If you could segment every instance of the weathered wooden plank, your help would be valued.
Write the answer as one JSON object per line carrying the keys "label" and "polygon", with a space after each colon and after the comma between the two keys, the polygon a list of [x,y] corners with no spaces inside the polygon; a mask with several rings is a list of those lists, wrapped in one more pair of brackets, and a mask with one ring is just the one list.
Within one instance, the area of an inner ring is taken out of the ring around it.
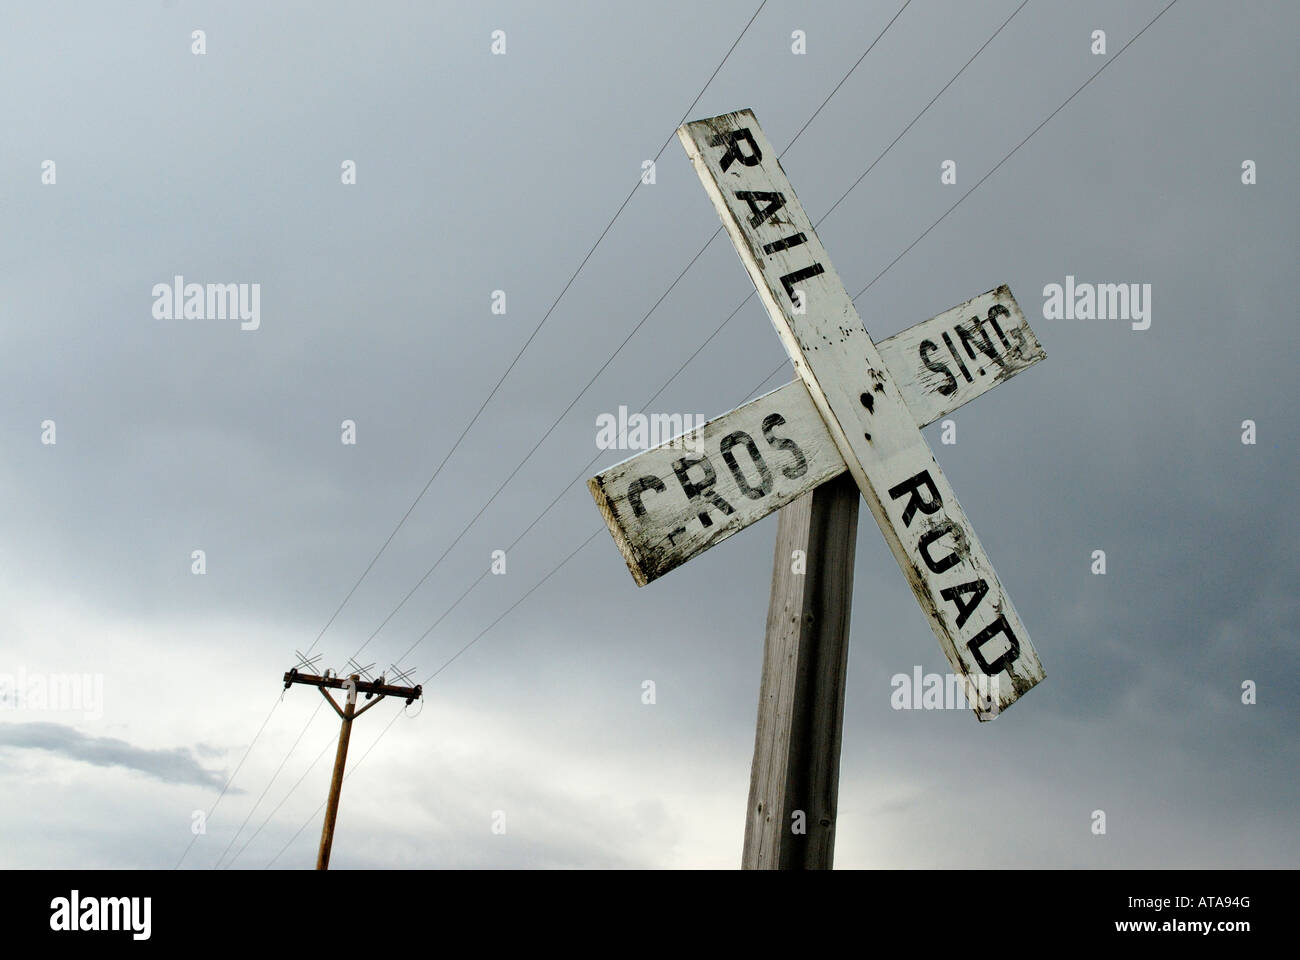
{"label": "weathered wooden plank", "polygon": [[[795,380],[668,442],[614,465],[587,481],[638,585],[650,582],[845,470],[844,461],[801,380]],[[1002,285],[880,342],[877,346],[918,426],[928,425],[1042,359],[1046,355],[1007,286]],[[711,495],[698,489],[708,477],[714,480]],[[732,458],[725,457],[721,443],[731,436],[727,448]],[[724,503],[733,511],[727,514],[717,503]]]}
{"label": "weathered wooden plank", "polygon": [[954,670],[967,680],[968,697],[981,720],[997,714],[1043,678],[1044,670],[1017,613],[882,358],[867,331],[753,113],[747,110],[684,125],[677,131],[812,400],[863,495]]}
{"label": "weathered wooden plank", "polygon": [[1002,285],[880,342],[876,348],[918,426],[929,425],[1045,358],[1046,354],[1007,285]]}
{"label": "weathered wooden plank", "polygon": [[744,869],[831,869],[833,861],[853,573],[860,494],[852,476],[843,473],[782,509],[777,532],[742,863]]}

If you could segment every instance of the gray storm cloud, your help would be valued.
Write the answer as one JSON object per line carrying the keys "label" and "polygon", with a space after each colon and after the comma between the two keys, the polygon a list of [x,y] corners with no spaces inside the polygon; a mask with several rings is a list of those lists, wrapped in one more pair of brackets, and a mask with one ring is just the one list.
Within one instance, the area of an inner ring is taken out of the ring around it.
{"label": "gray storm cloud", "polygon": [[143,773],[162,781],[175,784],[192,784],[219,789],[225,781],[219,772],[203,768],[188,748],[156,749],[140,748],[118,738],[89,736],[69,726],[50,722],[0,723],[0,747],[48,751],[70,759],[97,766],[121,766]]}
{"label": "gray storm cloud", "polygon": [[[713,418],[745,400],[785,355],[727,236],[674,137],[645,184],[638,178],[703,88],[690,119],[753,108],[781,161],[839,275],[877,342],[1005,282],[1046,350],[1047,359],[954,413],[955,444],[924,433],[1043,660],[1047,679],[991,724],[959,711],[893,710],[891,677],[950,669],[868,511],[859,520],[842,757],[837,866],[1135,866],[1300,864],[1300,762],[1294,496],[1297,212],[1296,3],[1181,0],[1121,55],[1166,0],[1030,1],[913,127],[898,136],[1020,3],[911,2],[866,57],[862,55],[902,4],[768,2],[710,82],[759,2],[293,5],[244,2],[197,5],[6,4],[0,15],[0,90],[7,92],[0,174],[0,673],[103,675],[103,725],[0,724],[0,789],[24,802],[0,805],[0,864],[174,866],[211,867],[268,785],[230,857],[275,812],[236,864],[310,864],[338,723],[309,689],[282,690],[281,675],[309,646],[336,670],[352,655],[430,676],[424,715],[386,725],[402,704],[384,703],[357,722],[334,857],[337,865],[737,865],[743,828],[776,522],[771,516],[642,589],[635,586],[581,478],[629,455],[598,448],[597,418],[632,411]],[[543,318],[547,319],[399,533],[336,618],[330,616]],[[1106,289],[1106,309],[1067,310],[1044,290],[1072,279]],[[153,289],[204,283],[203,309],[156,311]],[[264,732],[197,840],[190,813],[209,809],[270,710]],[[257,328],[241,329],[238,290],[257,291]],[[503,614],[596,530],[601,534],[508,615]],[[631,199],[570,286],[565,286],[634,185]],[[208,310],[206,284],[221,284],[225,309]],[[481,579],[499,549],[507,572]],[[1104,60],[1114,64],[1062,107]],[[765,388],[794,379],[787,363]]]}

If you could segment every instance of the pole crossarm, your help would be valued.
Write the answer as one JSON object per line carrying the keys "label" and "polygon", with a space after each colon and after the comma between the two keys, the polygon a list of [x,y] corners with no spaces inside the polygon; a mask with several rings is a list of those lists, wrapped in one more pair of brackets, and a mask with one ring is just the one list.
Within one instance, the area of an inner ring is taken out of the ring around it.
{"label": "pole crossarm", "polygon": [[[385,683],[381,680],[371,681],[355,677],[326,676],[302,673],[295,669],[291,669],[284,674],[285,690],[295,683],[314,686],[323,689],[345,689],[350,679],[355,682],[357,692],[366,694],[368,699],[374,695],[404,698],[408,706],[414,700],[422,697],[422,685],[408,686],[398,686]],[[337,703],[334,708],[338,710]]]}

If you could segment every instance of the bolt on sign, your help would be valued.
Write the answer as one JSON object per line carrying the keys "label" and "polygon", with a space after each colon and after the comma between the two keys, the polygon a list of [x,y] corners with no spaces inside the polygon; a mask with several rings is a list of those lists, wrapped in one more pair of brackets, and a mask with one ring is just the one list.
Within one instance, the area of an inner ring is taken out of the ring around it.
{"label": "bolt on sign", "polygon": [[1042,359],[1045,354],[1006,285],[874,344],[751,110],[684,124],[677,132],[791,358],[799,379],[697,428],[684,452],[680,442],[661,445],[590,478],[589,487],[638,585],[649,582],[846,470],[852,475],[953,669],[965,682],[969,700],[980,720],[990,719],[1046,676],[1025,628],[919,429]]}

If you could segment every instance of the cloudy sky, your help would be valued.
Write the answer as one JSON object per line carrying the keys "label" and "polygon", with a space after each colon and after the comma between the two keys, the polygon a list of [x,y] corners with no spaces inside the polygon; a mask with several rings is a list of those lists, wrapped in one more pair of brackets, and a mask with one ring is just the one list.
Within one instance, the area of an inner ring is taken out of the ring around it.
{"label": "cloudy sky", "polygon": [[[310,646],[336,669],[352,654],[430,677],[422,709],[385,701],[356,723],[333,867],[735,867],[740,858],[776,517],[770,517],[647,587],[636,588],[580,479],[628,453],[596,454],[595,417],[626,406],[713,416],[792,378],[765,311],[753,298],[699,351],[753,287],[724,235],[662,296],[717,228],[717,216],[675,139],[572,281],[579,265],[680,120],[754,108],[783,164],[811,216],[822,216],[1016,9],[1020,0],[914,0],[854,67],[903,2],[766,2],[746,30],[758,3],[172,3],[10,3],[0,15],[0,88],[4,95],[0,252],[0,684],[0,866],[301,868],[313,865],[338,720],[310,687],[283,691],[279,676]],[[1048,679],[991,724],[964,710],[893,710],[891,676],[950,669],[868,512],[860,522],[840,784],[837,867],[1297,866],[1297,694],[1295,325],[1297,9],[1287,2],[1179,0],[1120,55],[1168,1],[1029,2],[818,228],[851,294],[865,324],[877,340],[1007,282],[1047,351],[1047,360],[955,414],[957,444],[927,435],[1039,650]],[[1044,286],[1077,281],[1151,284],[1151,324],[1043,318]],[[179,275],[196,282],[260,284],[260,328],[229,319],[158,319],[151,289]],[[527,341],[519,360],[328,631],[326,623]],[[1107,61],[1115,61],[999,167],[998,163]],[[80,704],[32,695],[55,684],[83,684]],[[450,611],[501,548],[508,572],[484,578]]]}

